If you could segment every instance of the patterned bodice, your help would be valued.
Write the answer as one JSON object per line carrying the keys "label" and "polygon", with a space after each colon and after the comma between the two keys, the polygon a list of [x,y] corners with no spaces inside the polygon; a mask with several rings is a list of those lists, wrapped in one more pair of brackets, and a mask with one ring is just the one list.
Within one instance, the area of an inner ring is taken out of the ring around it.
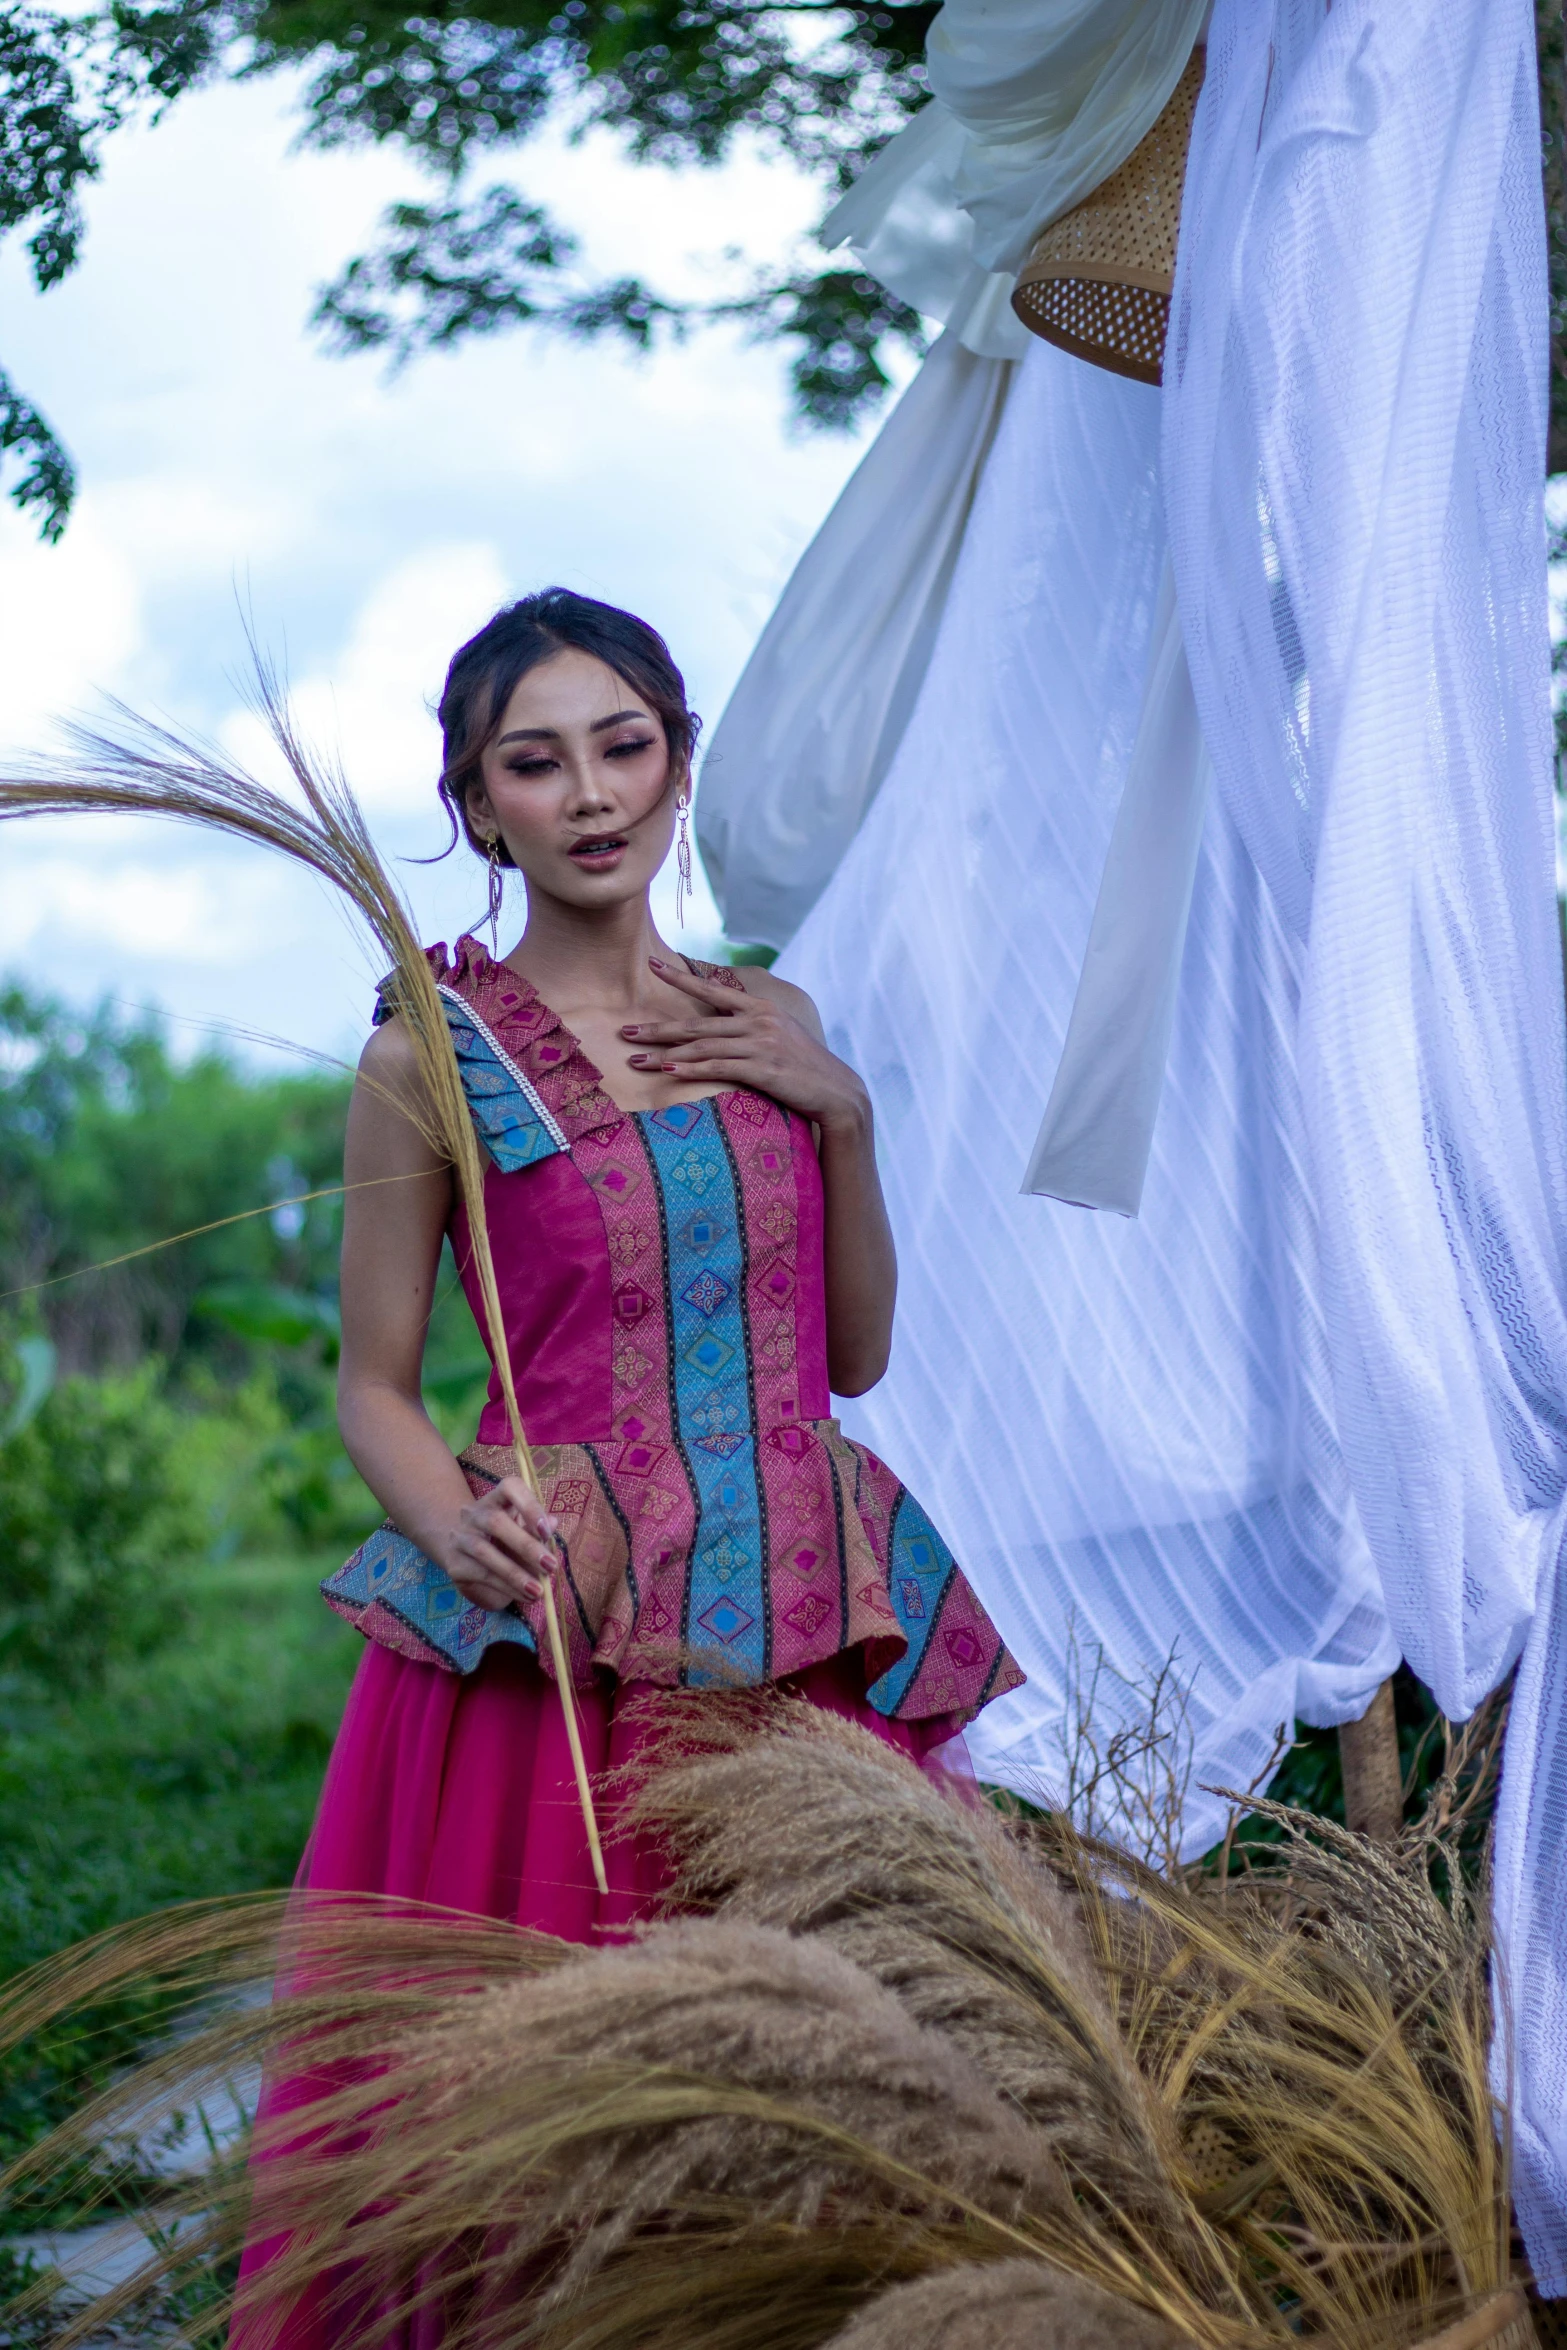
{"label": "patterned bodice", "polygon": [[[890,1714],[960,1717],[1020,1677],[932,1524],[889,1469],[838,1432],[827,1387],[821,1175],[808,1124],[768,1097],[743,1088],[649,1112],[620,1110],[578,1042],[519,975],[464,937],[451,963],[440,948],[431,955],[476,1127],[489,1155],[484,1201],[519,1407],[567,1560],[575,1667],[657,1679],[772,1679],[861,1644],[872,1702]],[[410,1654],[468,1670],[496,1639],[536,1644],[524,1617],[466,1606],[439,1569],[388,1526],[322,1588],[361,1628]],[[475,1485],[505,1472],[508,1428],[495,1376],[466,1467]],[[485,1324],[461,1208],[451,1238],[476,1322]]]}
{"label": "patterned bodice", "polygon": [[[824,1310],[822,1180],[808,1125],[762,1094],[740,1088],[655,1111],[621,1111],[575,1039],[522,980],[464,939],[456,969],[441,982],[477,1127],[491,1158],[484,1197],[520,1408],[530,1442],[685,1447],[702,1481],[752,1448],[753,1439],[829,1413]],[[498,1381],[493,1380],[478,1440],[499,1445],[508,1438]],[[484,1321],[460,1209],[452,1236],[476,1321]]]}

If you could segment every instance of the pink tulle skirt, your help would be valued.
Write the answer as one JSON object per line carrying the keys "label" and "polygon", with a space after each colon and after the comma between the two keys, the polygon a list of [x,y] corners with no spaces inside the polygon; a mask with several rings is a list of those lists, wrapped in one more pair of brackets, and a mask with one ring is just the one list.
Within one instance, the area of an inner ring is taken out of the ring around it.
{"label": "pink tulle skirt", "polygon": [[[529,1654],[515,1647],[493,1648],[471,1676],[460,1677],[370,1644],[360,1664],[328,1767],[315,1826],[296,1881],[308,1891],[382,1893],[509,1921],[584,1944],[614,1938],[654,1912],[668,1876],[656,1845],[619,1824],[614,1789],[595,1785],[608,1882],[608,1897],[597,1893],[558,1694]],[[341,2350],[360,2333],[377,2332],[386,2350],[438,2350],[442,2328],[437,2308],[384,2332],[348,2314],[313,2292],[284,2316],[274,2309],[235,2323],[229,2350]],[[945,1724],[891,1722],[867,1704],[861,1655],[853,1650],[811,1667],[781,1686],[864,1726],[909,1758],[923,1763],[949,1734]],[[594,1782],[644,1755],[654,1733],[634,1703],[637,1683],[578,1691],[579,1726]],[[240,2276],[254,2286],[280,2241],[263,2235],[247,2244]],[[304,2084],[270,2082],[262,2106],[274,2118],[294,2105]],[[966,1768],[960,1741],[940,1752],[942,1766]]]}
{"label": "pink tulle skirt", "polygon": [[[520,1648],[493,1648],[472,1676],[460,1677],[371,1644],[357,1670],[298,1882],[311,1890],[384,1893],[507,1920],[578,1942],[594,1942],[649,1915],[665,1883],[657,1848],[619,1828],[612,1790],[597,1797],[610,1894],[596,1892],[559,1697],[531,1656]],[[913,1759],[922,1760],[947,1727],[890,1721],[867,1704],[861,1655],[853,1650],[812,1667],[782,1686],[861,1724]],[[642,1756],[652,1733],[633,1702],[640,1685],[626,1682],[578,1691],[579,1726],[593,1781]]]}

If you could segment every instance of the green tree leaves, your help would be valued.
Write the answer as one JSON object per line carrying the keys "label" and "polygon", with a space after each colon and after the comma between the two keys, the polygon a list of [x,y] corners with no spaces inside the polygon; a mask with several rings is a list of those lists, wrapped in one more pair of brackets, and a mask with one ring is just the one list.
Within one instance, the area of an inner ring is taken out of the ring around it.
{"label": "green tree leaves", "polygon": [[199,1295],[218,1283],[269,1283],[334,1303],[341,1202],[330,1197],[312,1204],[289,1234],[265,1214],[201,1234],[172,1248],[78,1279],[57,1278],[293,1193],[339,1182],[348,1077],[294,1073],[252,1079],[211,1051],[177,1062],[154,1024],[102,1010],[83,1018],[52,1000],[13,987],[0,990],[0,1292],[56,1282],[36,1292],[36,1306],[68,1369],[98,1372],[137,1362],[150,1349],[182,1371],[200,1361],[232,1364],[232,1349],[217,1318],[192,1313]]}
{"label": "green tree leaves", "polygon": [[64,530],[75,495],[76,473],[70,458],[38,410],[15,389],[6,373],[0,368],[0,457],[20,461],[20,473],[13,466],[9,494],[14,504],[37,520],[40,536],[52,544]]}
{"label": "green tree leaves", "polygon": [[77,260],[82,226],[78,190],[98,169],[92,114],[79,104],[74,55],[80,38],[71,20],[23,5],[0,12],[0,86],[5,93],[0,115],[0,233],[33,223],[27,247],[36,284],[45,289],[58,281]]}
{"label": "green tree leaves", "polygon": [[[319,294],[312,320],[335,351],[384,351],[395,363],[520,325],[542,325],[581,339],[610,335],[640,348],[707,323],[733,321],[793,345],[797,411],[815,425],[846,425],[886,389],[891,343],[923,344],[917,317],[853,271],[792,272],[710,300],[679,300],[627,274],[594,282],[581,276],[575,238],[516,187],[499,182],[471,195],[458,184],[480,158],[523,144],[546,125],[614,130],[635,158],[661,166],[720,163],[741,135],[755,134],[838,190],[923,99],[923,41],[937,1],[839,7],[812,0],[760,8],[751,0],[482,0],[477,8],[412,14],[392,0],[115,0],[70,19],[21,4],[0,10],[0,232],[28,227],[37,282],[50,285],[76,261],[80,240],[79,186],[97,172],[102,141],[135,109],[158,109],[218,71],[245,76],[308,64],[301,136],[312,147],[397,144],[447,184],[442,199],[390,207],[374,245]],[[64,526],[76,485],[70,461],[41,414],[0,375],[0,454],[12,455],[8,492],[52,539]]]}
{"label": "green tree leaves", "polygon": [[816,426],[845,427],[890,384],[884,352],[891,337],[920,348],[923,329],[916,313],[863,273],[848,269],[763,284],[752,293],[706,303],[666,301],[633,277],[589,286],[573,278],[574,241],[505,184],[496,184],[470,205],[395,205],[383,217],[381,239],[371,253],[356,258],[320,297],[313,319],[338,351],[384,350],[399,366],[424,349],[438,349],[525,323],[545,326],[581,340],[611,333],[643,351],[662,336],[683,336],[698,324],[737,322],[766,339],[793,338],[797,347],[790,374],[798,413]]}
{"label": "green tree leaves", "polygon": [[[79,188],[98,168],[91,112],[79,106],[73,52],[78,37],[69,19],[22,5],[0,10],[0,234],[31,227],[26,246],[34,282],[43,290],[55,284],[77,260],[82,229]],[[54,541],[63,530],[76,487],[70,459],[41,414],[0,369],[0,457],[7,459],[12,501],[36,518],[43,538]]]}
{"label": "green tree leaves", "polygon": [[396,204],[383,216],[381,241],[373,253],[356,258],[319,299],[313,320],[339,351],[384,349],[400,364],[422,348],[435,348],[514,325],[566,316],[548,281],[569,262],[575,243],[508,187],[496,184],[470,206]]}

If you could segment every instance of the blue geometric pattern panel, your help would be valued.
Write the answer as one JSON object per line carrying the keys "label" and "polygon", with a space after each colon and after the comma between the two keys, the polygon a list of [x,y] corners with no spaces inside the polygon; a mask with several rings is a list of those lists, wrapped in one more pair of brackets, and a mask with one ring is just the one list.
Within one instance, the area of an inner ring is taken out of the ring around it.
{"label": "blue geometric pattern panel", "polygon": [[464,1090],[477,1130],[497,1168],[509,1173],[567,1149],[566,1138],[524,1072],[514,1062],[485,1023],[461,997],[443,987],[439,990],[456,1054]]}
{"label": "blue geometric pattern panel", "polygon": [[[746,1370],[746,1334],[741,1310],[746,1252],[744,1217],[712,1099],[636,1114],[662,1195],[668,1251],[667,1311],[676,1431],[699,1495],[698,1536],[691,1564],[684,1638],[692,1649],[720,1655],[745,1682],[762,1678],[769,1669],[768,1534]],[[717,1678],[697,1670],[693,1682]]]}
{"label": "blue geometric pattern panel", "polygon": [[[487,1024],[458,993],[441,984],[438,989],[455,1052],[464,1092],[477,1131],[496,1167],[509,1174],[567,1149],[566,1137],[525,1073],[509,1055]],[[387,979],[378,991],[375,1020],[378,1026],[396,1010],[395,979]]]}
{"label": "blue geometric pattern panel", "polygon": [[889,1598],[909,1645],[903,1658],[867,1689],[869,1702],[891,1715],[920,1668],[929,1641],[951,1585],[958,1572],[953,1556],[922,1506],[904,1487],[900,1489],[889,1530]]}
{"label": "blue geometric pattern panel", "polygon": [[401,1652],[461,1673],[471,1672],[490,1646],[511,1643],[536,1652],[534,1633],[518,1615],[470,1604],[437,1563],[389,1524],[377,1529],[343,1565],[320,1584],[322,1595],[334,1610],[365,1630],[360,1620],[371,1608],[395,1620],[396,1636],[382,1644],[397,1646]]}

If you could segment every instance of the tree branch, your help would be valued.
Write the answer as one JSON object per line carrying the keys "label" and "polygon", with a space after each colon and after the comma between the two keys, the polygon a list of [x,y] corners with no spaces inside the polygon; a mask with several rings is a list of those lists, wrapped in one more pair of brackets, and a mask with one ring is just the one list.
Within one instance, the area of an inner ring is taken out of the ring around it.
{"label": "tree branch", "polygon": [[72,462],[37,409],[14,389],[8,377],[0,370],[0,456],[21,458],[24,468],[20,479],[12,484],[7,493],[18,509],[38,516],[40,536],[50,544],[58,540],[66,524],[77,484]]}

